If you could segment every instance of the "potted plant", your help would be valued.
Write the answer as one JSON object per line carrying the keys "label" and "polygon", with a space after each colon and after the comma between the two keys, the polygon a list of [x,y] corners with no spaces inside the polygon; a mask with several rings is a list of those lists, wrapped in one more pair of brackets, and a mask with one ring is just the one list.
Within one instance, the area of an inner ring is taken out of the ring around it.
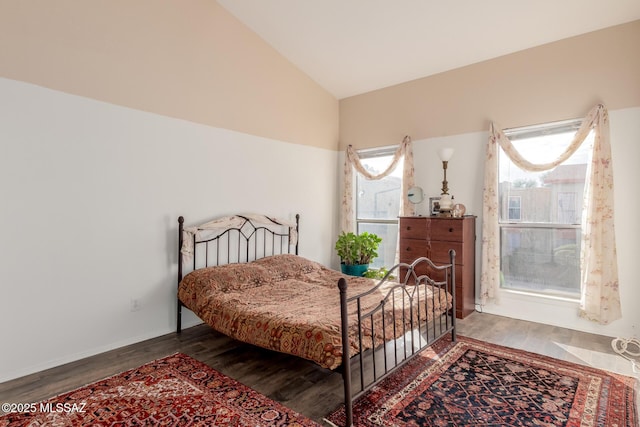
{"label": "potted plant", "polygon": [[378,256],[377,250],[382,239],[373,233],[364,232],[358,235],[352,232],[342,232],[337,239],[335,246],[338,255],[341,259],[341,268],[343,273],[355,276],[362,276],[368,269],[369,264],[374,258]]}

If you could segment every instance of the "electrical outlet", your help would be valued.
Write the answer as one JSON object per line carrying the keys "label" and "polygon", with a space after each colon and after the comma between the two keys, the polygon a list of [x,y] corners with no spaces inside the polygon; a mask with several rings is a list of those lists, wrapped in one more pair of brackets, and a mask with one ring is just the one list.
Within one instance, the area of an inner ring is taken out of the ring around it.
{"label": "electrical outlet", "polygon": [[141,304],[140,300],[136,298],[132,298],[130,301],[130,311],[132,312],[139,311],[141,308]]}

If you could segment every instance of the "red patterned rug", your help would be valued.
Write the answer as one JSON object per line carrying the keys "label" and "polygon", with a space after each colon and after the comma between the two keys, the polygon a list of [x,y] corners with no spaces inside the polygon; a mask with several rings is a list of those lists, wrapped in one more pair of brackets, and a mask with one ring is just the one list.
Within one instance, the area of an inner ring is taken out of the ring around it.
{"label": "red patterned rug", "polygon": [[17,426],[227,426],[255,427],[260,426],[319,426],[315,422],[291,410],[242,384],[183,354],[175,354],[43,402],[6,408],[15,411],[0,418],[0,427]]}
{"label": "red patterned rug", "polygon": [[[549,426],[638,427],[638,418],[636,404],[637,383],[636,379],[523,351],[490,344],[460,336],[456,345],[441,341],[382,382],[354,403],[354,426]],[[346,425],[343,406],[327,418],[336,425]]]}

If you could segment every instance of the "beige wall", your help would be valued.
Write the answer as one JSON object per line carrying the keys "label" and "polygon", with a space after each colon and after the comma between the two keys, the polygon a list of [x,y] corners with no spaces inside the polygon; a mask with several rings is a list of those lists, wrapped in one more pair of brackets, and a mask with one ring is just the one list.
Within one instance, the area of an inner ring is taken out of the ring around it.
{"label": "beige wall", "polygon": [[340,150],[351,144],[358,148],[382,146],[400,143],[404,135],[409,135],[415,140],[487,130],[489,121],[496,121],[504,127],[510,127],[547,122],[584,116],[596,104],[602,101],[610,110],[640,106],[640,20],[634,22],[571,38],[414,81],[340,100]]}
{"label": "beige wall", "polygon": [[144,0],[57,0],[52,2],[31,0],[3,0],[0,4],[0,76],[136,109],[283,141],[336,150],[338,138],[338,101],[212,0],[192,0],[188,2]]}
{"label": "beige wall", "polygon": [[338,101],[264,42],[214,1],[192,0],[187,7],[178,2],[107,0],[57,0],[53,3],[30,0],[5,0],[0,3],[0,76],[141,110],[278,140],[330,149],[343,149],[348,143],[360,148],[397,144],[407,133],[415,140],[485,130],[490,119],[508,127],[583,116],[595,103],[604,102],[610,110],[640,105],[640,21],[606,29]]}

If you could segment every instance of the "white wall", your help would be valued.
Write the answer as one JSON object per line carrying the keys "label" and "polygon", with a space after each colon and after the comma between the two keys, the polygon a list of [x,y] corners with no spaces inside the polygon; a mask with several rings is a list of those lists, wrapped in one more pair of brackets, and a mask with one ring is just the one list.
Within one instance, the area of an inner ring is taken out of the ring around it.
{"label": "white wall", "polygon": [[[640,143],[640,107],[609,111],[610,117],[612,156],[614,168],[614,196],[619,278],[623,318],[605,326],[577,317],[577,303],[532,297],[503,291],[499,302],[478,308],[489,313],[610,336],[638,337],[640,333],[640,310],[636,307],[640,297],[640,273],[637,267],[637,244],[640,238],[640,223],[635,216],[640,209],[637,186],[640,181]],[[423,187],[426,196],[436,196],[440,194],[442,176],[442,164],[437,155],[437,149],[445,146],[455,148],[455,153],[448,165],[447,178],[450,191],[458,202],[465,204],[468,213],[478,216],[476,235],[477,265],[476,286],[479,287],[482,210],[482,198],[485,144],[489,135],[486,131],[438,138],[432,138],[414,141],[415,170],[416,184]],[[428,214],[427,203],[418,206],[418,214]]]}
{"label": "white wall", "polygon": [[[0,343],[0,382],[114,348],[175,330],[177,235],[177,216],[184,215],[189,225],[227,214],[257,212],[293,220],[296,213],[301,213],[300,254],[326,264],[331,263],[336,225],[338,172],[335,151],[281,142],[134,110],[59,92],[0,77],[0,222],[3,228],[0,243]],[[141,310],[131,311],[131,299],[139,299]],[[186,316],[187,326],[196,322],[195,316]]]}

